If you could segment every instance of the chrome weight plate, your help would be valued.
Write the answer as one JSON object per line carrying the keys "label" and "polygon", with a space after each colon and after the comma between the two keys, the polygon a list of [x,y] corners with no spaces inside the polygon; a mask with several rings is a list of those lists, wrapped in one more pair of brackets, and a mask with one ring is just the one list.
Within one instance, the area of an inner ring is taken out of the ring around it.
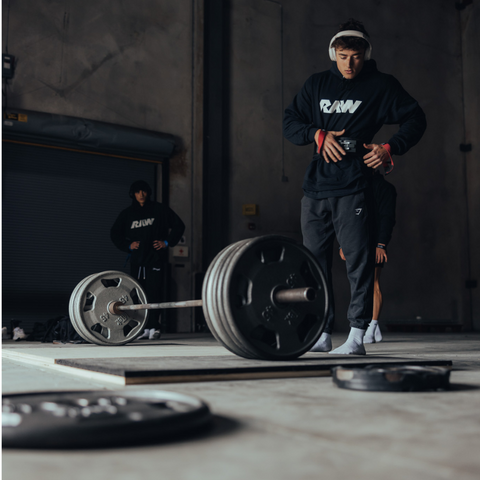
{"label": "chrome weight plate", "polygon": [[[104,276],[112,274],[116,279],[121,275],[122,277],[127,276],[123,272],[113,271],[106,271],[90,275],[80,282],[74,290],[71,296],[69,306],[69,314],[72,321],[72,324],[76,330],[87,342],[95,344],[109,346],[114,345],[118,345],[118,343],[113,343],[102,335],[99,336],[97,332],[88,328],[85,322],[84,316],[78,314],[78,307],[82,301],[82,295],[85,293],[83,288],[87,283]],[[139,330],[135,336],[129,336],[131,342],[133,340],[143,331]],[[98,326],[93,328],[99,330]],[[103,333],[107,333],[104,330]]]}
{"label": "chrome weight plate", "polygon": [[196,398],[172,392],[149,390],[133,390],[35,393],[15,395],[5,395],[2,400],[2,422],[3,448],[39,448],[44,449],[87,448],[97,448],[141,444],[170,440],[207,427],[212,418],[209,408],[204,402]]}
{"label": "chrome weight plate", "polygon": [[81,300],[81,296],[83,292],[82,287],[86,282],[100,275],[108,273],[117,273],[114,271],[108,271],[90,275],[81,281],[76,287],[72,293],[69,304],[69,314],[72,324],[79,335],[87,342],[102,345],[109,345],[107,342],[95,336],[93,332],[89,331],[85,324],[85,320],[81,314],[76,313],[79,308],[79,303]]}
{"label": "chrome weight plate", "polygon": [[81,337],[86,341],[90,343],[96,343],[96,339],[92,336],[91,336],[86,328],[81,317],[79,317],[79,321],[77,323],[77,317],[74,313],[73,307],[77,301],[76,296],[82,285],[88,280],[98,274],[92,274],[81,281],[77,285],[71,295],[69,303],[69,316],[71,321],[74,328]]}
{"label": "chrome weight plate", "polygon": [[108,305],[113,302],[120,302],[127,305],[147,303],[146,296],[139,282],[122,272],[114,271],[108,271],[92,275],[81,281],[74,290],[70,299],[69,310],[72,323],[79,334],[87,341],[101,345],[122,345],[132,341],[143,332],[147,320],[148,310],[139,310],[124,312],[120,315],[111,314],[108,310]]}

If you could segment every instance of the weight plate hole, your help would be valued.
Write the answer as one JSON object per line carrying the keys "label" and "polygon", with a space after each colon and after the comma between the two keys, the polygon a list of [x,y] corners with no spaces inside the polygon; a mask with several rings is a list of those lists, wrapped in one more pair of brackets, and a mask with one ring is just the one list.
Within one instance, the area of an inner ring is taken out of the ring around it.
{"label": "weight plate hole", "polygon": [[268,248],[264,247],[260,251],[259,256],[262,263],[265,264],[275,263],[283,261],[285,252],[285,247],[278,245],[280,246],[272,246]]}
{"label": "weight plate hole", "polygon": [[91,326],[91,330],[102,335],[103,337],[108,338],[108,330],[101,325],[100,323],[97,323]]}
{"label": "weight plate hole", "polygon": [[123,331],[126,338],[130,332],[140,323],[133,320],[131,320],[128,324],[124,326]]}
{"label": "weight plate hole", "polygon": [[321,287],[320,283],[316,280],[312,272],[310,265],[306,260],[301,266],[299,270],[300,274],[303,278],[306,284],[306,286],[309,286],[317,290],[318,288],[318,291]]}
{"label": "weight plate hole", "polygon": [[252,303],[252,292],[253,284],[250,279],[243,275],[239,275],[237,281],[237,302],[236,307],[239,308],[246,306]]}
{"label": "weight plate hole", "polygon": [[142,303],[139,297],[138,292],[136,288],[133,288],[130,293],[130,297],[134,305],[135,304],[140,304]]}
{"label": "weight plate hole", "polygon": [[92,310],[94,307],[95,296],[90,292],[88,292],[86,293],[86,297],[85,304],[83,310],[85,312]]}
{"label": "weight plate hole", "polygon": [[119,278],[115,278],[113,279],[102,279],[101,282],[106,288],[112,287],[116,287],[120,284],[120,280]]}

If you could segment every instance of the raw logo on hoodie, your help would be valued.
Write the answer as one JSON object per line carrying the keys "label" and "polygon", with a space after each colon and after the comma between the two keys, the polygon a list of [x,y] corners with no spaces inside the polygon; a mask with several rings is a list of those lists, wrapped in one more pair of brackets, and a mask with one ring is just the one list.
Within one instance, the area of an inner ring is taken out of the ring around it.
{"label": "raw logo on hoodie", "polygon": [[144,219],[137,221],[133,221],[131,227],[131,229],[143,227],[152,225],[154,221],[154,218],[150,218],[148,219]]}
{"label": "raw logo on hoodie", "polygon": [[321,112],[329,114],[336,113],[349,113],[353,114],[358,108],[361,105],[362,101],[358,100],[354,102],[353,100],[335,100],[333,104],[327,99],[322,99],[319,104]]}

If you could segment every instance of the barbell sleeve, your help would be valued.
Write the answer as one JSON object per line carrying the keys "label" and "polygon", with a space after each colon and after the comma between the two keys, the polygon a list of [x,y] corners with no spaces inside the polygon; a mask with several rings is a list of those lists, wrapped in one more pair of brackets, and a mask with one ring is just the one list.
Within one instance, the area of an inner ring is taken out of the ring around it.
{"label": "barbell sleeve", "polygon": [[287,289],[277,290],[273,296],[275,302],[280,303],[293,303],[310,302],[315,300],[316,296],[316,292],[314,288],[310,287],[304,287],[306,288]]}
{"label": "barbell sleeve", "polygon": [[[119,314],[123,311],[134,310],[166,309],[173,308],[185,308],[200,307],[204,304],[202,300],[189,300],[189,301],[154,303],[143,304],[125,305],[120,302],[111,302],[108,308],[111,314]],[[293,303],[310,302],[316,299],[316,291],[311,287],[304,287],[306,288],[288,289],[277,290],[273,296],[276,303]]]}
{"label": "barbell sleeve", "polygon": [[109,305],[109,309],[110,313],[118,314],[117,312],[132,310],[143,310],[158,309],[179,308],[200,307],[204,304],[202,300],[191,300],[187,301],[173,302],[156,303],[140,304],[128,305],[124,305],[119,302],[113,302]]}

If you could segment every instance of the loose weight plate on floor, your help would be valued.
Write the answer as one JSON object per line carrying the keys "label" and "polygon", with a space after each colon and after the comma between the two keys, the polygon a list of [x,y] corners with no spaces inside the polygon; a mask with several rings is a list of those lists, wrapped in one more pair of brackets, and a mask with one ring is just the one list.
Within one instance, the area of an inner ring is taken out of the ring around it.
{"label": "loose weight plate on floor", "polygon": [[[203,286],[202,296],[207,324],[216,337],[227,349],[241,357],[272,360],[286,360],[296,358],[309,351],[323,331],[328,303],[328,298],[323,272],[311,252],[290,238],[276,235],[268,235],[238,242],[227,247],[217,255],[207,271]],[[313,301],[296,303],[277,303],[273,296],[278,290],[311,287],[317,292]]]}
{"label": "loose weight plate on floor", "polygon": [[446,367],[403,366],[386,366],[370,365],[363,368],[351,368],[339,366],[332,369],[332,378],[337,387],[356,390],[379,391],[410,391],[443,390],[448,389],[449,385],[450,368]]}
{"label": "loose weight plate on floor", "polygon": [[146,303],[146,296],[139,282],[122,272],[114,271],[107,271],[88,276],[77,285],[70,298],[69,313],[73,325],[76,331],[88,342],[104,345],[123,345],[130,342],[143,333],[148,317],[148,310],[139,310],[124,312],[120,315],[112,315],[108,310],[108,305],[113,301],[128,305]]}
{"label": "loose weight plate on floor", "polygon": [[7,448],[50,448],[54,449],[75,448],[97,448],[168,440],[208,426],[212,417],[208,406],[202,401],[196,398],[172,392],[148,390],[141,391],[102,391],[34,393],[4,396],[2,400],[2,424],[3,446]]}

